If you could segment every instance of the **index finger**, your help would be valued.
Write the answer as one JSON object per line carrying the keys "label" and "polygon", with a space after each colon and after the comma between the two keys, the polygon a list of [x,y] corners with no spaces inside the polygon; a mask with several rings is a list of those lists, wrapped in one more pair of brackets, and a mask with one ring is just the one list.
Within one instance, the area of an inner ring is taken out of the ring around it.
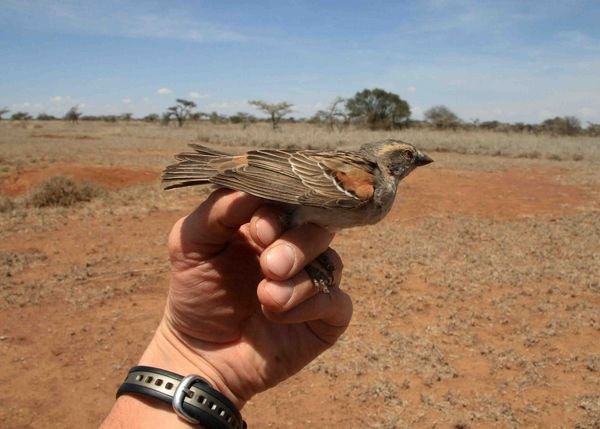
{"label": "index finger", "polygon": [[222,188],[214,192],[197,208],[189,215],[179,220],[173,228],[169,237],[169,253],[173,262],[179,259],[192,259],[199,260],[207,258],[221,251],[224,247],[238,231],[241,226],[249,222],[255,211],[263,204],[263,200],[245,193]]}

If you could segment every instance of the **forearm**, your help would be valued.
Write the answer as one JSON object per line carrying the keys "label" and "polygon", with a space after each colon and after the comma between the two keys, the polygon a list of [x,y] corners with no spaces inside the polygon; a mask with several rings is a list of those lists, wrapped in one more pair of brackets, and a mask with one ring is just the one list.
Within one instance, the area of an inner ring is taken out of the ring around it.
{"label": "forearm", "polygon": [[100,429],[119,429],[123,428],[132,429],[171,428],[177,429],[180,428],[190,428],[201,429],[202,426],[189,424],[177,416],[169,405],[157,400],[150,398],[146,399],[141,397],[135,396],[123,395],[117,399],[110,412],[100,427]]}

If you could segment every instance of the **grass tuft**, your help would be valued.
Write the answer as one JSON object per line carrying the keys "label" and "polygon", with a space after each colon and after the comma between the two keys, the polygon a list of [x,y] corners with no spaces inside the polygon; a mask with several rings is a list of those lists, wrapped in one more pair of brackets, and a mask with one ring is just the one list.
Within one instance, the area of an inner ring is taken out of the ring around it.
{"label": "grass tuft", "polygon": [[30,205],[40,208],[43,207],[54,207],[58,206],[65,207],[69,207],[80,202],[89,202],[94,198],[100,196],[103,192],[101,188],[93,184],[88,184],[78,185],[70,178],[62,176],[55,176],[50,178],[34,189],[31,194],[28,201]]}
{"label": "grass tuft", "polygon": [[6,213],[11,212],[16,209],[16,204],[14,200],[10,198],[6,197],[0,197],[0,213]]}

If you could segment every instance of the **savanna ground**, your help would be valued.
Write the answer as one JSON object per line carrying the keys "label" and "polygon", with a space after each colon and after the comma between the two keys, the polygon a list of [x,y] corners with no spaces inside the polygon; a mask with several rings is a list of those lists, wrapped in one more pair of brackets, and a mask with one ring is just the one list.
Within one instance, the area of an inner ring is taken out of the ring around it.
{"label": "savanna ground", "polygon": [[[242,411],[250,427],[449,428],[600,428],[600,140],[472,132],[401,131],[393,133],[358,131],[329,132],[309,125],[285,125],[281,132],[272,132],[264,123],[242,130],[240,126],[200,124],[177,129],[137,123],[94,124],[0,122],[0,426],[4,428],[96,427],[111,407],[116,389],[130,366],[134,365],[159,322],[167,290],[166,236],[172,224],[206,197],[206,190],[197,189],[163,192],[159,183],[160,170],[191,142],[237,151],[259,146],[347,147],[389,136],[404,138],[429,152],[436,162],[411,174],[401,185],[395,208],[381,225],[340,232],[333,244],[345,260],[343,287],[352,294],[356,308],[352,323],[338,344],[289,381],[254,398]],[[33,208],[29,195],[41,182],[55,175],[69,176],[79,183],[92,183],[103,190],[91,201],[68,207]]]}

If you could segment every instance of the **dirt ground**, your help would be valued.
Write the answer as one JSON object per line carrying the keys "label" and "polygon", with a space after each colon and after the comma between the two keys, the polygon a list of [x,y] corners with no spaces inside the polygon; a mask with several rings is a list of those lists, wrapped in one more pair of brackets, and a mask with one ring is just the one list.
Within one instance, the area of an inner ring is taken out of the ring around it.
{"label": "dirt ground", "polygon": [[[251,428],[367,427],[372,428],[600,428],[600,173],[595,165],[572,162],[517,160],[433,153],[436,163],[413,173],[400,187],[396,206],[385,221],[376,226],[340,232],[333,244],[345,260],[343,287],[352,294],[356,310],[351,326],[338,344],[293,378],[251,400],[242,412]],[[0,178],[0,196],[19,199],[47,177],[61,174],[106,186],[108,193],[100,199],[71,208],[37,209],[22,206],[1,214],[0,251],[0,426],[6,428],[65,428],[98,426],[110,408],[118,385],[144,349],[160,319],[167,290],[166,236],[172,224],[201,201],[205,194],[194,190],[172,191],[166,195],[159,189],[159,164],[142,169],[137,163],[101,167],[82,158],[72,161],[57,159],[14,167],[9,157],[3,157],[5,167]]]}

